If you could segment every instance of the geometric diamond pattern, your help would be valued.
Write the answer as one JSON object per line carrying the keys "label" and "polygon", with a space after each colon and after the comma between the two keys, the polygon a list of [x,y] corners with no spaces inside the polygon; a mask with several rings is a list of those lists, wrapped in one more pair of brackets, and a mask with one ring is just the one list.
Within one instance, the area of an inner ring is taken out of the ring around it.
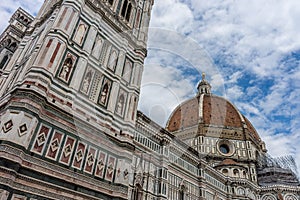
{"label": "geometric diamond pattern", "polygon": [[51,151],[54,152],[59,148],[59,140],[56,138],[55,138],[50,145]]}
{"label": "geometric diamond pattern", "polygon": [[13,124],[12,120],[10,120],[6,122],[2,128],[2,129],[4,132],[5,133],[6,133],[12,129],[13,125]]}
{"label": "geometric diamond pattern", "polygon": [[125,169],[125,171],[123,173],[124,179],[127,180],[128,179],[128,175],[129,173],[127,169]]}
{"label": "geometric diamond pattern", "polygon": [[26,124],[21,125],[18,129],[18,133],[20,137],[21,137],[26,134],[28,129]]}
{"label": "geometric diamond pattern", "polygon": [[46,140],[46,136],[44,132],[43,132],[39,134],[37,138],[37,142],[38,146],[40,146],[44,144]]}
{"label": "geometric diamond pattern", "polygon": [[112,174],[114,169],[113,168],[113,164],[114,163],[110,162],[107,169],[108,170],[108,174]]}
{"label": "geometric diamond pattern", "polygon": [[69,144],[66,146],[65,147],[63,152],[65,157],[67,157],[71,154],[72,148],[70,144]]}
{"label": "geometric diamond pattern", "polygon": [[117,172],[117,176],[118,178],[121,174],[121,170],[122,169],[118,168]]}
{"label": "geometric diamond pattern", "polygon": [[104,164],[102,158],[98,163],[98,165],[97,166],[100,171],[104,168]]}
{"label": "geometric diamond pattern", "polygon": [[94,162],[94,159],[93,154],[90,153],[88,156],[87,161],[88,166],[92,166]]}
{"label": "geometric diamond pattern", "polygon": [[83,152],[81,148],[78,152],[77,150],[76,157],[75,157],[78,163],[79,162],[81,161],[83,157]]}

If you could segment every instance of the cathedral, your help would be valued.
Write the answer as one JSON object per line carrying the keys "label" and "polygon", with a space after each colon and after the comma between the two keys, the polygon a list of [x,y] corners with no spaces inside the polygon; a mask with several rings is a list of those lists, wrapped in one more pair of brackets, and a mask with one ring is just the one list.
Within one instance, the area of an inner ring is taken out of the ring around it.
{"label": "cathedral", "polygon": [[178,105],[172,113],[165,127],[162,127],[137,109],[139,99],[144,62],[147,54],[148,29],[154,0],[45,0],[35,18],[20,7],[12,16],[8,26],[0,36],[0,200],[174,200],[300,200],[300,185],[292,158],[273,159],[267,153],[266,146],[249,120],[230,102],[222,97],[212,94],[211,86],[204,73],[197,86],[197,92],[194,97]]}

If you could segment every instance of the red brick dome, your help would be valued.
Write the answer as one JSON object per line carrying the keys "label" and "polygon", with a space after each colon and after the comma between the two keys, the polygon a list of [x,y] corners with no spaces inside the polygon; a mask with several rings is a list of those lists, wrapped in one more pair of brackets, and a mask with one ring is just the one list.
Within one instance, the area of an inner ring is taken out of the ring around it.
{"label": "red brick dome", "polygon": [[261,141],[260,137],[255,129],[248,119],[240,113],[238,109],[231,103],[225,99],[221,97],[209,94],[200,94],[198,96],[186,101],[177,107],[173,112],[169,118],[166,129],[171,132],[175,132],[186,129],[201,125],[207,127],[213,127],[223,129],[230,129],[241,130],[237,132],[242,132],[246,134],[246,138],[251,138],[259,142]]}
{"label": "red brick dome", "polygon": [[[200,134],[209,134],[210,131],[212,135],[218,136],[223,138],[238,139],[250,139],[260,144],[261,140],[257,132],[253,126],[247,118],[241,114],[237,108],[230,102],[222,97],[217,96],[210,94],[210,87],[209,83],[205,80],[205,76],[203,76],[203,80],[199,83],[198,88],[199,92],[197,96],[184,102],[175,109],[169,118],[166,128],[169,131],[175,133],[190,129],[196,131]],[[210,129],[207,127],[211,127]]]}

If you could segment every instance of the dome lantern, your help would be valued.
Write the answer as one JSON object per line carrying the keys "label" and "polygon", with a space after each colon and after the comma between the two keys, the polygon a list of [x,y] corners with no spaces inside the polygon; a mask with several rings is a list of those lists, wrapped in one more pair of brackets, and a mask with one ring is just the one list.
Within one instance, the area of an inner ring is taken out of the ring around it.
{"label": "dome lantern", "polygon": [[207,80],[206,81],[206,77],[205,73],[202,73],[202,79],[199,83],[197,87],[198,91],[198,95],[201,94],[211,94],[211,86]]}

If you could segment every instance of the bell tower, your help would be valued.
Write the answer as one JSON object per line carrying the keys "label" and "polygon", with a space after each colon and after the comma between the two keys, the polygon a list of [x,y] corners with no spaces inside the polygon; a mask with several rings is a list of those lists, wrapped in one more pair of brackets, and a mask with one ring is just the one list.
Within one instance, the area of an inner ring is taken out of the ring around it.
{"label": "bell tower", "polygon": [[9,21],[9,25],[5,30],[0,36],[0,72],[1,76],[0,79],[0,85],[1,85],[5,78],[3,77],[7,77],[9,73],[7,66],[12,56],[17,49],[21,41],[24,36],[26,31],[30,25],[33,19],[33,17],[21,8],[18,8],[12,16],[10,20]]}
{"label": "bell tower", "polygon": [[[133,141],[136,123],[136,116],[144,61],[147,54],[147,42],[149,21],[154,0],[45,0],[37,16],[33,18],[21,9],[14,14],[9,27],[19,27],[21,34],[10,42],[16,41],[16,45],[13,51],[2,45],[0,56],[0,63],[5,55],[9,55],[10,61],[5,61],[2,67],[6,73],[4,77],[1,73],[0,92],[0,145],[13,146],[14,152],[23,151],[27,157],[34,160],[28,161],[12,159],[8,150],[1,159],[25,169],[24,162],[32,165],[47,166],[51,163],[52,168],[43,169],[38,167],[31,170],[28,180],[32,178],[32,174],[41,173],[40,177],[48,177],[48,180],[57,180],[57,184],[74,188],[84,187],[74,181],[72,170],[80,181],[85,180],[85,189],[73,191],[83,199],[93,199],[88,195],[93,193],[104,199],[120,198],[127,199],[130,182],[129,175],[131,171],[130,165],[132,161]],[[69,193],[60,188],[63,197],[55,197],[56,192],[47,192],[49,199],[71,198]],[[49,189],[46,183],[37,186],[30,186],[30,191],[36,191],[41,194]],[[1,45],[10,37],[8,28],[1,37]],[[22,12],[24,21],[19,21]],[[35,158],[39,159],[40,164],[35,163]],[[90,178],[82,178],[83,174]],[[114,192],[109,191],[112,186]]]}

